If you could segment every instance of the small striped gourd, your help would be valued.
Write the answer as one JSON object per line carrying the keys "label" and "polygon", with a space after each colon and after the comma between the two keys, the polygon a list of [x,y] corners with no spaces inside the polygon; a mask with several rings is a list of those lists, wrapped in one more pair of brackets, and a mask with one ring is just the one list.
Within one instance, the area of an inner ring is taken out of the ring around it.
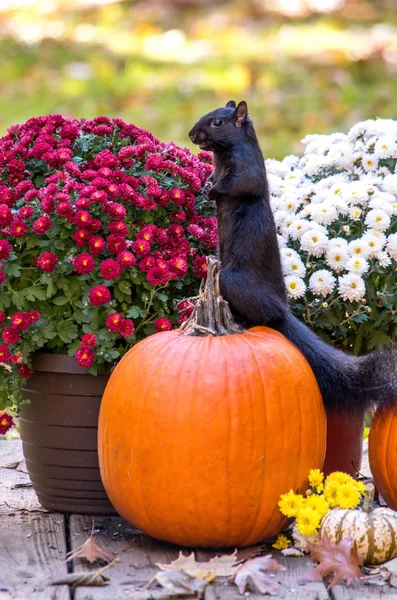
{"label": "small striped gourd", "polygon": [[373,484],[368,484],[362,509],[349,510],[345,509],[335,509],[329,512],[324,518],[321,525],[321,537],[327,534],[330,540],[337,543],[343,539],[349,538],[357,543],[358,555],[365,564],[380,564],[397,556],[397,512],[387,508],[372,508],[374,489]]}

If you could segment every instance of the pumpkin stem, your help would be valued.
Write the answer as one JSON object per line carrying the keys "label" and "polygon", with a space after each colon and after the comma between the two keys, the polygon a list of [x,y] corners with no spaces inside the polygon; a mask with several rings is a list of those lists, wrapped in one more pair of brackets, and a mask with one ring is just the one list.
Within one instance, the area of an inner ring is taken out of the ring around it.
{"label": "pumpkin stem", "polygon": [[206,281],[201,283],[198,299],[195,303],[195,308],[189,319],[182,324],[179,330],[181,334],[186,335],[206,336],[207,335],[219,336],[240,333],[245,330],[235,322],[231,312],[227,301],[223,299],[220,293],[219,277],[220,271],[220,262],[215,256],[208,256],[208,271]]}
{"label": "pumpkin stem", "polygon": [[366,490],[364,495],[364,499],[362,508],[363,512],[370,513],[373,509],[373,503],[375,490],[375,486],[371,483],[366,484]]}

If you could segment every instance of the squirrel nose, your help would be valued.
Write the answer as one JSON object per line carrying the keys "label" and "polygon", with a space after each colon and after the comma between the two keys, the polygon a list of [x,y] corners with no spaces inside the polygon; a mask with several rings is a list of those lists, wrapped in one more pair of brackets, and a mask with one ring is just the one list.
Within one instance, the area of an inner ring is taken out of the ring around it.
{"label": "squirrel nose", "polygon": [[188,135],[189,135],[190,140],[193,142],[195,141],[196,135],[194,131],[195,130],[191,130]]}

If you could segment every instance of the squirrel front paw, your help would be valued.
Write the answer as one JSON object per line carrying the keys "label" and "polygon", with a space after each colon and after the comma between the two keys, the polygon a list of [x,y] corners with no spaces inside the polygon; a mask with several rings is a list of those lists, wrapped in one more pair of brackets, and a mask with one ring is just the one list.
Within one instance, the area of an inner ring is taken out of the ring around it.
{"label": "squirrel front paw", "polygon": [[205,199],[208,200],[209,200],[209,195],[210,191],[214,185],[211,179],[207,179],[207,180],[203,188],[202,189],[202,193]]}

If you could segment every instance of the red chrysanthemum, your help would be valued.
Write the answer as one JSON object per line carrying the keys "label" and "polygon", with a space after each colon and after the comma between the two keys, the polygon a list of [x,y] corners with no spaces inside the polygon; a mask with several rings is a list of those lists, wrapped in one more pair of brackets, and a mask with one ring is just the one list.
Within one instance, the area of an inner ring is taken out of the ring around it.
{"label": "red chrysanthemum", "polygon": [[56,255],[50,252],[45,252],[39,256],[38,259],[38,264],[41,269],[49,273],[51,273],[55,268],[58,262],[58,259]]}
{"label": "red chrysanthemum", "polygon": [[40,312],[33,309],[30,309],[28,313],[29,319],[31,323],[34,323],[39,321],[40,317]]}
{"label": "red chrysanthemum", "polygon": [[133,247],[134,251],[138,257],[142,257],[146,255],[150,252],[150,243],[144,239],[138,239],[133,243]]}
{"label": "red chrysanthemum", "polygon": [[111,234],[117,234],[125,237],[126,236],[128,235],[128,227],[126,223],[122,221],[114,221],[110,223],[109,222],[108,228]]}
{"label": "red chrysanthemum", "polygon": [[32,206],[23,206],[23,207],[19,209],[18,213],[17,213],[19,218],[22,220],[27,220],[33,216],[34,212],[34,210]]}
{"label": "red chrysanthemum", "polygon": [[157,266],[153,266],[155,267],[150,268],[148,272],[146,277],[148,282],[153,286],[160,285],[164,285],[168,282],[169,278],[169,274],[167,270],[162,269]]}
{"label": "red chrysanthemum", "polygon": [[107,239],[107,245],[108,251],[112,254],[116,255],[125,250],[127,246],[125,238],[123,236],[115,235],[110,235]]}
{"label": "red chrysanthemum", "polygon": [[123,316],[119,313],[115,312],[117,313],[112,313],[107,316],[105,322],[105,326],[112,332],[118,332],[122,321],[123,320]]}
{"label": "red chrysanthemum", "polygon": [[33,231],[39,235],[44,235],[51,228],[52,224],[51,219],[47,215],[43,215],[34,221],[33,226]]}
{"label": "red chrysanthemum", "polygon": [[88,253],[82,253],[77,255],[73,261],[73,267],[75,271],[79,274],[88,274],[93,272],[95,268],[95,261],[92,255]]}
{"label": "red chrysanthemum", "polygon": [[13,247],[12,246],[7,240],[0,240],[0,260],[8,260],[9,257]]}
{"label": "red chrysanthemum", "polygon": [[15,218],[11,223],[9,227],[9,229],[10,235],[16,238],[20,238],[22,237],[27,233],[28,229],[27,224],[20,220],[21,219]]}
{"label": "red chrysanthemum", "polygon": [[72,233],[72,238],[75,242],[78,247],[82,247],[86,246],[92,236],[92,234],[89,230],[85,229],[79,229]]}
{"label": "red chrysanthemum", "polygon": [[173,258],[168,261],[168,266],[169,270],[174,271],[175,271],[178,276],[182,277],[186,275],[188,270],[188,265],[187,260],[183,257],[179,256]]}
{"label": "red chrysanthemum", "polygon": [[3,271],[0,268],[0,286],[6,279],[6,277]]}
{"label": "red chrysanthemum", "polygon": [[13,215],[11,209],[5,204],[0,204],[0,225],[3,227],[8,226],[11,222],[13,218]]}
{"label": "red chrysanthemum", "polygon": [[6,317],[5,313],[4,312],[0,310],[0,325],[5,321]]}
{"label": "red chrysanthemum", "polygon": [[116,258],[122,269],[125,269],[134,266],[136,263],[136,259],[134,255],[130,252],[126,250],[124,250],[118,254]]}
{"label": "red chrysanthemum", "polygon": [[8,347],[4,345],[0,345],[0,363],[4,363],[8,362],[11,358],[11,353]]}
{"label": "red chrysanthemum", "polygon": [[195,276],[198,277],[202,277],[202,278],[206,276],[208,271],[207,259],[206,256],[198,256],[193,259],[193,271]]}
{"label": "red chrysanthemum", "polygon": [[121,266],[116,260],[112,259],[106,259],[101,263],[99,268],[104,280],[108,280],[115,279],[120,275],[121,271]]}
{"label": "red chrysanthemum", "polygon": [[81,345],[87,347],[95,347],[97,343],[97,339],[96,335],[89,333],[87,333],[82,336],[81,341]]}
{"label": "red chrysanthemum", "polygon": [[14,353],[16,354],[11,355],[11,360],[12,364],[22,364],[23,360],[23,356],[21,352]]}
{"label": "red chrysanthemum", "polygon": [[97,306],[105,304],[111,300],[111,294],[109,290],[106,286],[102,285],[98,285],[93,287],[90,291],[88,295],[89,300],[93,306]]}
{"label": "red chrysanthemum", "polygon": [[19,373],[20,377],[24,378],[26,379],[30,377],[32,373],[32,369],[27,365],[19,365],[18,368]]}
{"label": "red chrysanthemum", "polygon": [[88,244],[90,251],[93,255],[97,255],[101,253],[106,249],[106,245],[105,241],[102,237],[98,236],[92,236],[89,241]]}
{"label": "red chrysanthemum", "polygon": [[12,344],[16,343],[20,340],[20,336],[19,332],[10,327],[6,327],[3,331],[2,334],[2,338],[4,343],[7,344]]}
{"label": "red chrysanthemum", "polygon": [[80,228],[83,228],[88,227],[91,221],[91,217],[90,213],[86,210],[80,210],[75,214],[74,221],[76,225]]}
{"label": "red chrysanthemum", "polygon": [[135,331],[135,327],[133,322],[131,319],[127,319],[123,318],[120,325],[119,329],[119,333],[125,338],[127,338],[131,336],[134,332]]}
{"label": "red chrysanthemum", "polygon": [[28,313],[20,312],[16,312],[11,318],[11,324],[12,328],[16,331],[20,331],[24,330],[28,328],[31,322]]}
{"label": "red chrysanthemum", "polygon": [[76,352],[75,357],[79,365],[85,368],[89,368],[95,361],[95,353],[91,348],[87,346],[79,347]]}
{"label": "red chrysanthemum", "polygon": [[8,413],[6,411],[2,410],[1,412],[0,410],[0,435],[5,435],[9,429],[15,425],[12,416]]}
{"label": "red chrysanthemum", "polygon": [[157,332],[165,331],[169,331],[173,329],[173,326],[170,320],[164,317],[163,317],[156,319],[153,324]]}

